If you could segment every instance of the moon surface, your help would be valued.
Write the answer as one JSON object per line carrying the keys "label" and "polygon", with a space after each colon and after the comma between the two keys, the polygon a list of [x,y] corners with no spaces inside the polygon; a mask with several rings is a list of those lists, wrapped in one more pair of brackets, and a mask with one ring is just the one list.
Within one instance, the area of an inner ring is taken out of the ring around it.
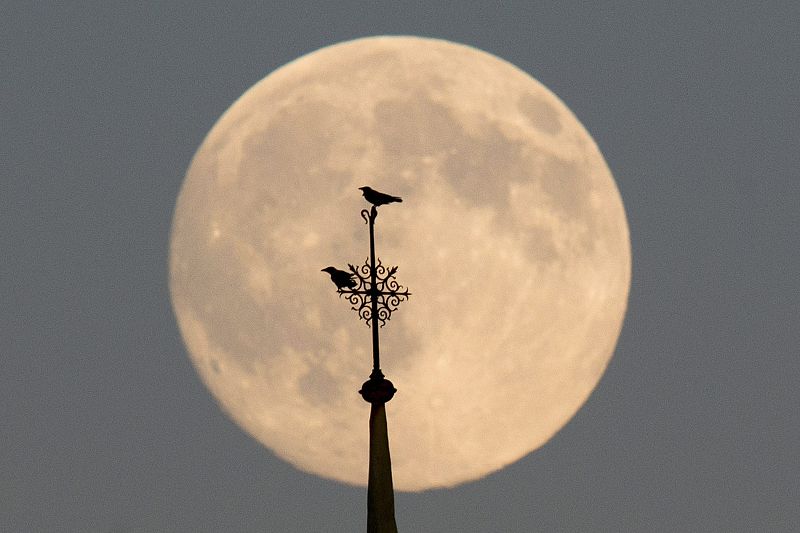
{"label": "moon surface", "polygon": [[363,263],[369,252],[368,229],[358,212],[367,205],[356,188],[365,185],[404,198],[403,203],[380,207],[376,225],[376,249],[385,266],[398,265],[397,280],[413,293],[381,331],[381,368],[399,390],[387,408],[395,487],[404,492],[452,486],[485,476],[517,460],[546,443],[575,414],[596,386],[612,356],[626,309],[631,273],[630,239],[623,204],[612,176],[595,142],[563,102],[541,84],[506,61],[474,48],[440,40],[411,37],[374,37],[337,44],[306,55],[271,73],[241,96],[216,123],[194,156],[178,198],[171,235],[170,282],[172,301],[182,335],[199,375],[224,409],[244,430],[298,469],[351,484],[367,484],[369,406],[357,392],[371,371],[371,333],[320,268]]}

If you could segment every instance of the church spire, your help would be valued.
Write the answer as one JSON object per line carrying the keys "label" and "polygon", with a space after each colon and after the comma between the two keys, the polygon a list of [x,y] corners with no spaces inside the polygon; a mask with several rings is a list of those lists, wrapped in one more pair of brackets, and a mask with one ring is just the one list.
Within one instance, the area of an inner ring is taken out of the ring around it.
{"label": "church spire", "polygon": [[398,533],[394,513],[394,502],[393,485],[386,416],[385,403],[390,400],[396,390],[390,381],[385,379],[380,371],[372,375],[368,381],[364,383],[360,392],[366,401],[371,403],[369,426],[370,441],[369,448],[369,463],[367,509],[367,533]]}
{"label": "church spire", "polygon": [[400,303],[408,299],[410,293],[395,280],[397,267],[386,268],[375,255],[374,225],[378,206],[403,201],[399,198],[384,194],[366,187],[360,187],[366,200],[373,204],[370,210],[361,210],[361,216],[369,225],[370,255],[366,262],[358,267],[349,264],[350,273],[332,268],[324,269],[331,274],[331,279],[337,285],[339,297],[344,296],[359,315],[372,330],[373,362],[372,373],[359,392],[365,400],[371,404],[369,427],[370,438],[367,507],[367,533],[398,533],[394,513],[394,496],[385,404],[391,400],[396,390],[391,382],[385,378],[380,368],[379,330],[389,319]]}

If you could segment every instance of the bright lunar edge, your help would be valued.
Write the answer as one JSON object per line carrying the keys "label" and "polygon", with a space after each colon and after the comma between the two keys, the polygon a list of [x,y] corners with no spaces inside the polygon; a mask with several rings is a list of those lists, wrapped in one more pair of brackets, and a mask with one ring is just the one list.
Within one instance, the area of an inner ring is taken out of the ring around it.
{"label": "bright lunar edge", "polygon": [[395,487],[404,492],[451,486],[493,473],[543,445],[574,415],[596,386],[613,353],[625,312],[631,276],[631,254],[626,216],[616,184],[594,141],[568,108],[543,85],[507,62],[479,50],[445,41],[412,37],[375,37],[329,46],[285,65],[250,88],[216,123],[192,160],[177,202],[171,238],[170,285],[175,314],[195,367],[224,410],[246,431],[278,455],[302,470],[358,486],[367,483],[369,406],[357,392],[371,370],[370,332],[320,269],[329,265],[362,264],[368,253],[368,230],[358,212],[367,205],[356,188],[366,185],[404,198],[404,203],[381,207],[376,224],[377,254],[385,265],[399,265],[398,280],[413,293],[381,331],[382,368],[399,392],[387,406]]}

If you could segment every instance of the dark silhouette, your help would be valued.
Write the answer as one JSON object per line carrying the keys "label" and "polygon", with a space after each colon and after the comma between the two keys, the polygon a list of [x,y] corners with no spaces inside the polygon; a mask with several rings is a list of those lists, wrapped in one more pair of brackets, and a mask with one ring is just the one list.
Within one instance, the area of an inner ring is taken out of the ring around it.
{"label": "dark silhouette", "polygon": [[376,191],[367,186],[364,186],[359,188],[362,192],[365,199],[369,202],[376,206],[384,205],[395,202],[403,202],[400,197],[393,196]]}
{"label": "dark silhouette", "polygon": [[320,271],[329,273],[331,280],[337,287],[340,290],[344,288],[352,288],[356,287],[356,282],[353,278],[353,276],[350,272],[339,270],[332,266],[328,266]]}
{"label": "dark silhouette", "polygon": [[369,427],[370,442],[367,499],[367,533],[398,533],[394,513],[394,498],[385,404],[392,399],[397,389],[386,379],[380,368],[379,327],[384,326],[401,302],[406,301],[411,294],[395,278],[398,268],[385,266],[376,257],[374,228],[378,206],[396,202],[403,202],[401,198],[385,194],[365,186],[359,188],[363,193],[364,198],[373,205],[370,209],[361,209],[361,216],[369,226],[370,255],[362,266],[347,265],[352,272],[342,271],[331,266],[321,270],[329,273],[333,282],[337,286],[339,298],[344,298],[372,330],[373,370],[359,392],[365,401],[371,404]]}

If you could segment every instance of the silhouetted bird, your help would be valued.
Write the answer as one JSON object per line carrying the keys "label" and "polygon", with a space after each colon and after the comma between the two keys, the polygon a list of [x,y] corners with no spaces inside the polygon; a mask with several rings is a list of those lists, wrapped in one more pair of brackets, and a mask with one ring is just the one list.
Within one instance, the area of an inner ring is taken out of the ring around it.
{"label": "silhouetted bird", "polygon": [[355,288],[357,283],[353,278],[351,273],[341,270],[339,270],[332,266],[328,266],[320,271],[329,273],[331,280],[340,290],[344,288]]}
{"label": "silhouetted bird", "polygon": [[395,202],[403,202],[400,197],[393,196],[376,191],[367,186],[359,187],[362,192],[365,199],[376,206],[384,205]]}

